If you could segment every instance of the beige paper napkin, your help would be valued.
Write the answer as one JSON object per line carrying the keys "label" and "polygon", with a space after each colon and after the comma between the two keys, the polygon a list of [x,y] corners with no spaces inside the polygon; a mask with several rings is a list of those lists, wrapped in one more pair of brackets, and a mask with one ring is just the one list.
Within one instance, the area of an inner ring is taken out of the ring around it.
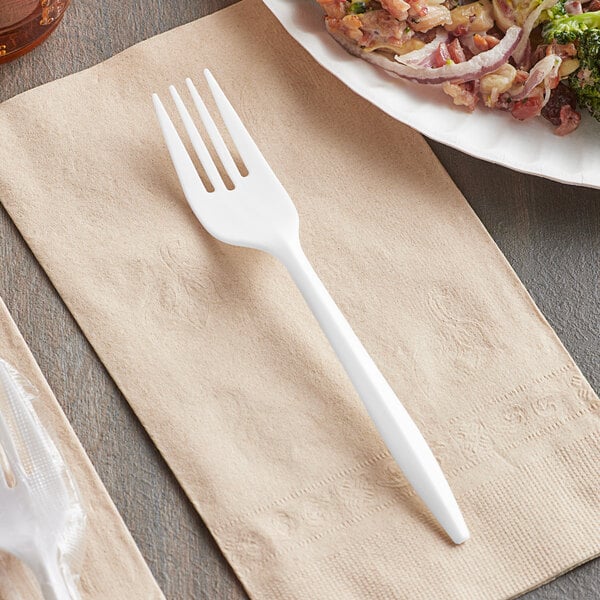
{"label": "beige paper napkin", "polygon": [[[40,418],[52,436],[70,469],[78,487],[87,516],[85,536],[82,548],[80,589],[82,600],[109,600],[142,598],[150,600],[164,598],[133,540],[78,440],[5,306],[0,299],[0,358],[8,362],[27,378],[39,394],[35,407]],[[29,571],[13,557],[0,553],[0,600],[36,600],[41,598],[39,586]]]}
{"label": "beige paper napkin", "polygon": [[[244,2],[138,45],[92,69],[21,95],[1,107],[0,196],[15,222],[218,541],[251,596],[257,599],[498,599],[520,594],[599,553],[598,528],[598,400],[422,137],[358,98],[322,69],[289,38],[258,0]],[[191,76],[200,82],[203,66],[213,70],[299,208],[303,244],[326,285],[430,441],[449,478],[472,532],[472,540],[460,547],[451,546],[408,487],[385,450],[334,355],[283,268],[265,254],[223,245],[202,231],[184,200],[153,116],[149,95]]]}

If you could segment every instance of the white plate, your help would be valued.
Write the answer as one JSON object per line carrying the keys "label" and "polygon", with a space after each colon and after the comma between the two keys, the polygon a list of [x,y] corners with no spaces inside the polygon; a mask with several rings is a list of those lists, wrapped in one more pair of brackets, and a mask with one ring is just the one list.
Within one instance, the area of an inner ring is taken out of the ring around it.
{"label": "white plate", "polygon": [[414,84],[389,76],[382,70],[350,55],[337,44],[325,30],[322,10],[314,0],[263,0],[287,31],[312,55],[314,59],[354,91],[396,119],[410,126],[432,139],[484,160],[519,171],[570,184],[600,188],[600,124],[585,111],[579,128],[573,133],[562,138],[553,134],[553,125],[540,117],[527,122],[516,121],[509,113],[477,107],[474,113],[468,113],[452,105],[451,100],[438,87]]}

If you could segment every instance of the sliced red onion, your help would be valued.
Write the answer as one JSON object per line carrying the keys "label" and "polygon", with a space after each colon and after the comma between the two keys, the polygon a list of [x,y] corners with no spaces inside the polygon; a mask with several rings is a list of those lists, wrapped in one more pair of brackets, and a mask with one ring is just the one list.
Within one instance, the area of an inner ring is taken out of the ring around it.
{"label": "sliced red onion", "polygon": [[451,34],[442,28],[437,31],[435,38],[430,42],[421,48],[402,55],[397,55],[394,59],[398,62],[405,65],[428,67],[432,66],[432,59],[433,55],[441,43],[445,43],[449,42],[451,38]]}
{"label": "sliced red onion", "polygon": [[356,44],[334,30],[330,31],[334,38],[349,52],[366,60],[401,78],[424,84],[439,84],[447,81],[458,82],[472,81],[498,69],[502,65],[506,63],[517,45],[521,37],[521,29],[515,26],[508,29],[503,39],[493,48],[477,55],[465,62],[454,64],[449,64],[436,68],[401,64],[391,60],[380,54],[365,52]]}
{"label": "sliced red onion", "polygon": [[536,25],[538,19],[543,11],[550,8],[556,4],[557,0],[543,0],[529,15],[523,24],[522,31],[522,35],[519,42],[514,49],[512,55],[518,67],[523,64],[523,60],[526,54],[531,32]]}
{"label": "sliced red onion", "polygon": [[522,90],[518,93],[512,96],[513,100],[520,100],[529,96],[532,90],[546,80],[552,75],[556,75],[557,72],[562,60],[559,56],[552,54],[545,57],[535,64],[529,74],[528,78],[525,82]]}
{"label": "sliced red onion", "polygon": [[437,68],[406,65],[391,61],[382,56],[371,56],[377,60],[371,61],[379,66],[399,77],[420,83],[433,84],[448,81],[472,81],[494,71],[506,63],[519,40],[521,35],[521,29],[517,27],[511,27],[499,44],[490,50],[485,51],[462,63],[445,65]]}
{"label": "sliced red onion", "polygon": [[552,68],[548,74],[544,79],[545,91],[544,96],[543,107],[547,104],[550,98],[552,90],[551,84],[554,80],[554,88],[558,83],[559,79],[558,74],[559,69],[563,59],[557,56],[557,59],[554,64]]}

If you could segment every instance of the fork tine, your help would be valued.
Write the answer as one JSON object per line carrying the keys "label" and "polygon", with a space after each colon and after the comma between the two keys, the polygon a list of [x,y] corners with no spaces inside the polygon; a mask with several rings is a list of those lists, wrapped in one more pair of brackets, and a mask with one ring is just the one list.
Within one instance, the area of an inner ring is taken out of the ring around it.
{"label": "fork tine", "polygon": [[172,84],[169,88],[170,93],[174,101],[187,133],[199,159],[209,179],[216,190],[220,190],[225,189],[223,181],[202,137],[193,121],[191,116],[175,87]]}
{"label": "fork tine", "polygon": [[[24,468],[15,446],[10,432],[4,416],[0,413],[0,443],[5,456],[8,461],[10,469],[17,472],[24,473]],[[0,480],[5,478],[0,474]]]}
{"label": "fork tine", "polygon": [[21,468],[25,459],[32,471],[39,471],[47,477],[52,473],[53,457],[49,449],[52,444],[35,411],[28,393],[23,386],[25,382],[21,380],[17,373],[3,364],[0,374],[0,381],[6,395],[14,417],[14,421],[24,447],[23,459],[19,460]]}
{"label": "fork tine", "polygon": [[230,102],[209,69],[204,69],[203,72],[220,113],[237,149],[249,172],[254,167],[266,168],[271,170],[267,162]]}
{"label": "fork tine", "polygon": [[186,78],[186,83],[203,124],[208,135],[227,173],[234,184],[240,182],[242,176],[214,121],[207,108],[204,102],[190,78]]}
{"label": "fork tine", "polygon": [[197,207],[198,197],[199,190],[205,189],[196,169],[188,153],[162,103],[157,94],[153,94],[152,97],[155,110],[163,136],[186,198],[191,207],[195,211]]}
{"label": "fork tine", "polygon": [[[13,438],[4,415],[0,411],[0,444],[11,469],[15,473],[24,474],[24,467],[15,445]],[[7,384],[10,380],[6,365],[0,362],[0,390],[4,388],[8,402],[2,403],[8,408],[9,406],[12,413],[16,418],[10,393],[10,389],[7,389]]]}
{"label": "fork tine", "polygon": [[4,450],[2,444],[0,444],[0,492],[4,489],[11,488],[15,486],[15,482],[14,475],[12,472],[12,468]]}

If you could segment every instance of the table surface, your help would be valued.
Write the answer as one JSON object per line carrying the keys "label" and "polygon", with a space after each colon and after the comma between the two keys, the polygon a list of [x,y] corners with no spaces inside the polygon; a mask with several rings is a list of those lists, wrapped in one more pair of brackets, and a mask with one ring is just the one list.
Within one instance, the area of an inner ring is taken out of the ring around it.
{"label": "table surface", "polygon": [[[172,599],[241,599],[247,596],[204,525],[48,279],[3,208],[0,209],[0,293],[167,598]],[[431,141],[432,148],[474,209],[596,391],[600,391],[600,191],[567,186],[520,174],[475,159]],[[16,61],[0,66],[0,102],[33,87],[93,65],[142,40],[225,7],[233,2],[229,0],[73,0],[60,27],[40,48]],[[586,564],[523,597],[528,600],[588,600],[600,598],[600,559]]]}

